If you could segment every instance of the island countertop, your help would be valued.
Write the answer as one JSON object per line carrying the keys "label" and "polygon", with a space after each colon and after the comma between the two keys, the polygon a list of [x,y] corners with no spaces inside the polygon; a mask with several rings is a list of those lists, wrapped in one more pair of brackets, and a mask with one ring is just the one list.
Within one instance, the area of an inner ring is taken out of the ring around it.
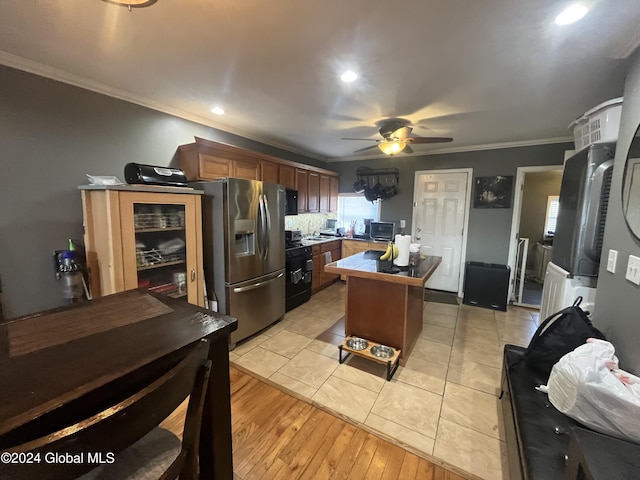
{"label": "island countertop", "polygon": [[383,261],[378,259],[384,252],[369,250],[336,261],[325,265],[325,271],[350,276],[414,286],[423,286],[441,262],[442,258],[438,256],[423,256],[417,266],[400,267],[398,273],[388,273],[393,267],[398,268],[392,265],[392,261]]}

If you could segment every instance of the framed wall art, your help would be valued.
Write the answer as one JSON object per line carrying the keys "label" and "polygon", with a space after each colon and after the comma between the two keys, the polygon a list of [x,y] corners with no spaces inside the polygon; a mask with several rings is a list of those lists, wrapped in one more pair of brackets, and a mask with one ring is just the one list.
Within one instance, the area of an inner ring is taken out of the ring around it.
{"label": "framed wall art", "polygon": [[491,176],[487,177],[478,177],[475,179],[474,200],[473,204],[474,208],[510,208],[512,195],[513,183],[513,176]]}

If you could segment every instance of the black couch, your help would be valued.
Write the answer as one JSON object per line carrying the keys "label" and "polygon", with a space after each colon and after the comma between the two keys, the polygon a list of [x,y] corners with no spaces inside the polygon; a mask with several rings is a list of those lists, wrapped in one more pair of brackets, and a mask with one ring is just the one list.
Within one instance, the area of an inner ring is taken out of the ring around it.
{"label": "black couch", "polygon": [[[621,480],[640,478],[640,445],[624,442],[582,427],[575,421],[557,410],[549,401],[547,394],[536,390],[536,386],[547,383],[547,378],[528,368],[525,362],[521,361],[525,348],[513,345],[505,345],[504,349],[501,398],[511,480],[550,480],[567,478]],[[595,465],[601,473],[597,475]]]}

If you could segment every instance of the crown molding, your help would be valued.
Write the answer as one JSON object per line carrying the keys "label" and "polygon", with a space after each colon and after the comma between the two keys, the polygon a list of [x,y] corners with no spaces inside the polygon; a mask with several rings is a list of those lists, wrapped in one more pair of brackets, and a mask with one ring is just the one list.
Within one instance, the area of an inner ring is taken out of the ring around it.
{"label": "crown molding", "polygon": [[220,124],[210,119],[181,110],[144,97],[140,96],[94,81],[5,52],[0,51],[0,64],[77,87],[164,113],[196,123],[251,140],[276,148],[312,159],[326,162],[326,157],[314,154],[283,144],[259,137],[250,135],[245,132]]}
{"label": "crown molding", "polygon": [[[477,151],[524,147],[571,142],[575,142],[573,137],[555,137],[551,138],[541,139],[526,141],[519,141],[498,143],[475,145],[446,148],[427,151],[429,152],[415,152],[411,154],[403,154],[398,156],[403,157],[419,157],[440,154],[446,154]],[[375,155],[377,156],[342,157],[330,158],[325,161],[328,163],[334,163],[350,161],[359,161],[373,159],[387,158],[390,156],[384,155]]]}

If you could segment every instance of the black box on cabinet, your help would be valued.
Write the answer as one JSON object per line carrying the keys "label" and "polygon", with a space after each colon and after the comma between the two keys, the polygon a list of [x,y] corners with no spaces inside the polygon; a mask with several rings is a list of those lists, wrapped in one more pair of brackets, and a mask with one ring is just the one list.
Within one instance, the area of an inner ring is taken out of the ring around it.
{"label": "black box on cabinet", "polygon": [[494,264],[470,261],[466,263],[463,304],[472,305],[497,310],[506,311],[509,280],[510,276],[510,268],[505,265]]}

